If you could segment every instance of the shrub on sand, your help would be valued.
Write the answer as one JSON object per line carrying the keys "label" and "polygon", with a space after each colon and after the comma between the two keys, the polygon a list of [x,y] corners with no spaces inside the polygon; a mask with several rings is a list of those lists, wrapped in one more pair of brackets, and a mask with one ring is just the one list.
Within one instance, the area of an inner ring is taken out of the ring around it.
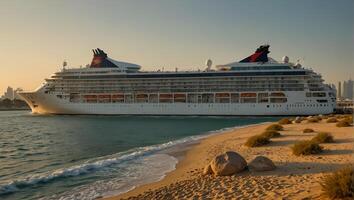
{"label": "shrub on sand", "polygon": [[278,123],[282,125],[289,124],[293,123],[292,122],[291,120],[287,118],[284,118],[278,121]]}
{"label": "shrub on sand", "polygon": [[278,124],[273,124],[269,126],[265,129],[268,130],[282,131],[283,130],[283,126],[282,126]]}
{"label": "shrub on sand", "polygon": [[303,131],[303,133],[309,133],[314,132],[314,130],[310,128],[305,128]]}
{"label": "shrub on sand", "polygon": [[352,125],[348,122],[349,121],[343,120],[336,123],[337,128],[338,127],[348,127]]}
{"label": "shrub on sand", "polygon": [[345,117],[345,115],[338,114],[334,116],[338,119],[341,119]]}
{"label": "shrub on sand", "polygon": [[353,124],[353,120],[352,116],[347,116],[341,121],[345,121],[349,123],[349,124]]}
{"label": "shrub on sand", "polygon": [[333,136],[330,134],[326,132],[321,132],[319,133],[315,136],[315,137],[311,139],[311,141],[319,143],[330,143],[334,142]]}
{"label": "shrub on sand", "polygon": [[261,135],[262,135],[269,138],[278,137],[282,135],[278,132],[274,130],[268,130],[264,131]]}
{"label": "shrub on sand", "polygon": [[326,119],[331,118],[327,115],[325,115],[321,117],[323,118],[321,119]]}
{"label": "shrub on sand", "polygon": [[304,141],[300,141],[294,144],[294,145],[292,148],[292,150],[293,154],[297,156],[304,155],[316,154],[322,152],[323,147],[322,147],[317,143],[313,141],[305,140]]}
{"label": "shrub on sand", "polygon": [[307,119],[307,122],[310,123],[318,123],[319,121],[319,119],[314,117]]}
{"label": "shrub on sand", "polygon": [[318,116],[313,116],[313,118],[315,118],[320,121],[321,121],[323,116],[321,115],[316,115]]}
{"label": "shrub on sand", "polygon": [[330,123],[334,123],[338,122],[337,118],[333,117],[330,118],[326,120],[328,121],[325,122]]}
{"label": "shrub on sand", "polygon": [[344,168],[343,168],[336,171],[324,177],[324,178],[321,184],[322,188],[324,194],[331,199],[353,199],[354,197],[354,168],[353,166],[349,166]]}
{"label": "shrub on sand", "polygon": [[245,144],[246,146],[251,147],[256,147],[265,145],[269,143],[270,143],[270,138],[262,135],[256,135],[254,136],[253,136],[249,138],[248,139]]}

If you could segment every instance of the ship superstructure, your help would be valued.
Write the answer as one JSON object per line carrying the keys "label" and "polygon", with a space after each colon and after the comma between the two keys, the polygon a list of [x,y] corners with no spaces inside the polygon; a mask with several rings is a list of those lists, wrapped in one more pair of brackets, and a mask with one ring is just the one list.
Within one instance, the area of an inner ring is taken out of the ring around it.
{"label": "ship superstructure", "polygon": [[71,114],[106,114],[129,115],[307,115],[332,113],[335,106],[335,90],[328,85],[323,83],[321,76],[312,70],[303,68],[300,64],[289,63],[286,56],[281,63],[268,57],[269,45],[262,45],[250,56],[240,61],[216,66],[217,70],[211,70],[209,66],[205,71],[182,71],[166,72],[158,71],[144,72],[140,71],[141,66],[130,63],[117,61],[109,58],[105,52],[100,49],[93,50],[94,57],[90,65],[86,68],[64,69],[55,73],[47,79],[44,85],[34,92],[20,93],[29,105],[34,113]]}

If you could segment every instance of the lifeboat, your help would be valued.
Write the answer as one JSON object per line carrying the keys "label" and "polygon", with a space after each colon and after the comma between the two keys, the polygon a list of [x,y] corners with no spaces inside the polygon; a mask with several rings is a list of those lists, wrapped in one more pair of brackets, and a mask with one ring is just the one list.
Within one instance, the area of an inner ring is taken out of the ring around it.
{"label": "lifeboat", "polygon": [[272,92],[270,96],[275,97],[285,97],[285,94],[281,92],[274,92],[273,94]]}
{"label": "lifeboat", "polygon": [[112,94],[112,99],[124,99],[124,94]]}
{"label": "lifeboat", "polygon": [[82,96],[86,99],[96,99],[97,97],[97,95],[84,95]]}
{"label": "lifeboat", "polygon": [[111,97],[111,95],[109,94],[102,94],[97,96],[99,97],[97,98],[102,99],[110,99]]}
{"label": "lifeboat", "polygon": [[97,103],[97,95],[82,95],[83,98],[85,102],[90,103]]}
{"label": "lifeboat", "polygon": [[216,93],[215,96],[217,98],[227,98],[231,95],[228,93]]}
{"label": "lifeboat", "polygon": [[257,97],[257,94],[255,93],[241,93],[241,97],[248,97],[252,98],[253,97]]}
{"label": "lifeboat", "polygon": [[170,99],[174,96],[171,94],[160,94],[159,97],[160,95],[160,99]]}

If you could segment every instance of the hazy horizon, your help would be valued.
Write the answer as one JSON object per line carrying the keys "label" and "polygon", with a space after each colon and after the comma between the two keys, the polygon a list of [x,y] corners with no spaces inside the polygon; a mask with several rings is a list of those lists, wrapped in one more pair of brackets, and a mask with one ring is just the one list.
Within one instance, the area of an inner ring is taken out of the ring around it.
{"label": "hazy horizon", "polygon": [[289,56],[292,63],[299,59],[303,66],[313,69],[321,74],[327,83],[334,83],[354,77],[354,1],[349,0],[331,1],[327,0],[299,1],[285,1],[281,0],[263,1],[259,0],[247,1],[205,1],[199,0],[165,1],[161,0],[143,1],[132,0],[128,1],[51,1],[37,0],[29,1],[5,0],[0,2],[0,23],[2,28],[0,32],[0,58],[2,62],[0,69],[0,96],[8,86],[30,90],[35,89],[50,75],[61,68],[62,63],[65,59],[71,67],[84,66],[92,61],[91,49],[100,47],[113,59],[135,63],[143,66],[143,70],[156,70],[162,67],[166,70],[172,70],[204,69],[206,59],[212,59],[214,65],[238,61],[254,52],[259,45],[266,43],[270,44],[270,57],[280,61],[283,55]]}

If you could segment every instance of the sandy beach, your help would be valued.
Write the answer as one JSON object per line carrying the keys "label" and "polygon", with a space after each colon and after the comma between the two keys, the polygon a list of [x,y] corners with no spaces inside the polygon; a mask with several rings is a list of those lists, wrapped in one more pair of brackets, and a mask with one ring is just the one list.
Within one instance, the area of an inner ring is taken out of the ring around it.
{"label": "sandy beach", "polygon": [[[322,194],[321,187],[319,183],[324,175],[348,164],[353,162],[354,136],[354,131],[353,127],[336,127],[335,123],[327,123],[323,120],[318,123],[309,123],[305,121],[299,124],[293,124],[283,125],[285,130],[280,132],[283,136],[276,138],[272,138],[271,143],[261,147],[251,148],[244,146],[245,141],[251,136],[262,133],[270,123],[257,125],[230,130],[204,139],[184,152],[184,156],[177,165],[175,170],[166,175],[166,177],[160,181],[138,187],[128,192],[117,196],[106,198],[107,200],[124,199],[326,199]],[[204,167],[209,163],[211,159],[220,154],[230,150],[237,152],[245,158],[248,163],[255,157],[259,155],[265,156],[271,159],[275,164],[277,168],[273,171],[261,172],[252,172],[247,170],[241,173],[230,176],[225,176],[203,175],[202,172]],[[297,141],[311,139],[316,133],[321,131],[330,132],[334,137],[335,143],[320,144],[325,148],[323,152],[315,155],[301,156],[297,156],[293,155],[290,147]],[[301,133],[304,128],[311,128],[316,131],[312,133]]]}

